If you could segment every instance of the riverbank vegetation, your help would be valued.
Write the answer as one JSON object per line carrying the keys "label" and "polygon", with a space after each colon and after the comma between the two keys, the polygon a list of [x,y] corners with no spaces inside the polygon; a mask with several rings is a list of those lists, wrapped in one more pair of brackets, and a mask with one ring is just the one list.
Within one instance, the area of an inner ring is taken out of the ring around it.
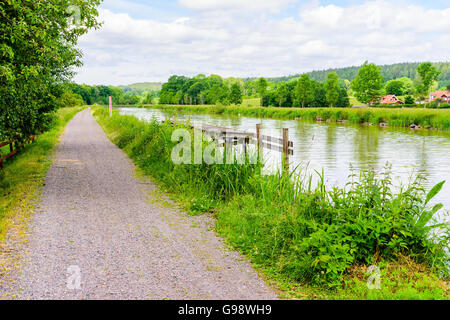
{"label": "riverbank vegetation", "polygon": [[[62,108],[58,110],[50,125],[50,129],[41,135],[31,144],[26,145],[15,157],[9,160],[4,163],[4,169],[0,171],[0,242],[4,239],[7,233],[8,227],[12,225],[17,212],[25,210],[31,211],[30,202],[38,195],[37,192],[43,183],[45,175],[51,163],[51,153],[67,123],[73,118],[75,114],[81,111],[83,107],[75,107],[73,108]],[[3,151],[8,153],[8,150]]]}
{"label": "riverbank vegetation", "polygon": [[[108,105],[110,95],[114,106],[140,106],[158,103],[163,104],[190,105],[209,105],[220,104],[226,106],[234,104],[241,104],[242,100],[254,100],[258,102],[251,106],[298,107],[346,107],[360,105],[369,92],[370,99],[378,99],[384,95],[394,95],[408,105],[414,105],[416,101],[424,100],[427,95],[426,88],[440,88],[447,91],[450,86],[448,63],[418,64],[401,64],[379,67],[367,63],[360,67],[343,68],[324,71],[315,71],[295,76],[275,78],[223,78],[217,75],[208,76],[201,74],[191,78],[183,76],[171,76],[166,83],[140,83],[127,86],[107,86],[101,85],[93,86],[71,83],[64,86],[64,105]],[[362,81],[358,81],[365,72],[365,67],[374,70],[366,74],[379,80],[378,82],[363,76]],[[427,65],[426,70],[432,70],[430,78],[427,73],[418,73],[420,65]],[[368,83],[376,83],[375,88],[362,88]],[[430,108],[434,106],[430,104],[426,105]]]}
{"label": "riverbank vegetation", "polygon": [[[173,105],[213,105],[218,104],[226,106],[233,104],[240,104],[239,96],[246,98],[260,98],[260,106],[316,108],[335,107],[347,108],[353,105],[371,105],[381,101],[384,95],[396,95],[404,103],[412,105],[417,101],[426,101],[432,89],[448,90],[446,86],[437,80],[448,77],[447,70],[448,64],[417,63],[415,71],[408,76],[385,80],[381,67],[366,62],[362,66],[357,68],[355,74],[350,78],[340,78],[337,72],[330,72],[318,82],[317,77],[311,77],[312,73],[307,73],[294,77],[274,79],[245,79],[231,78],[223,79],[217,75],[206,76],[201,74],[191,78],[183,76],[172,76],[161,88],[159,103]],[[428,103],[426,107],[432,107]]]}
{"label": "riverbank vegetation", "polygon": [[[434,218],[443,210],[441,205],[431,206],[430,201],[442,188],[443,182],[429,191],[423,190],[420,177],[397,193],[393,191],[388,165],[382,173],[368,172],[356,173],[350,177],[346,188],[327,188],[324,183],[325,177],[322,172],[318,184],[313,184],[311,177],[300,174],[292,175],[277,173],[262,175],[262,164],[226,165],[174,165],[171,159],[171,152],[176,143],[171,141],[172,132],[179,127],[157,122],[146,123],[131,116],[121,116],[115,111],[111,119],[105,109],[95,108],[94,115],[115,144],[122,148],[145,173],[151,176],[184,207],[193,214],[208,213],[216,217],[216,231],[226,239],[229,244],[247,256],[257,268],[263,272],[268,281],[282,291],[282,296],[291,298],[394,299],[448,299],[448,257],[445,252],[448,242],[448,225],[433,222]],[[372,275],[366,273],[372,264],[380,268],[381,290],[370,290],[366,283]]]}
{"label": "riverbank vegetation", "polygon": [[245,100],[242,106],[184,106],[164,105],[150,106],[153,108],[158,108],[167,111],[171,111],[175,112],[179,111],[200,113],[223,114],[270,118],[307,120],[325,122],[329,121],[336,122],[346,122],[356,124],[378,125],[380,124],[395,127],[409,127],[414,124],[423,128],[430,128],[442,130],[450,130],[450,109],[445,109],[441,110],[412,108],[408,109],[388,108],[288,108],[266,107],[245,107]]}

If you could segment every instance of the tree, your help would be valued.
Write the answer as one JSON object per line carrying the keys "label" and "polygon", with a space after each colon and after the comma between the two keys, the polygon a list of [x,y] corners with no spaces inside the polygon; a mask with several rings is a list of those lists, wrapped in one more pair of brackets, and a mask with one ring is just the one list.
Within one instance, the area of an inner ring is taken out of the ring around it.
{"label": "tree", "polygon": [[380,98],[381,94],[384,84],[384,79],[380,72],[380,68],[373,64],[370,64],[366,61],[363,66],[359,70],[356,78],[352,81],[351,86],[356,98],[361,102],[370,104],[376,101]]}
{"label": "tree", "polygon": [[396,80],[401,82],[403,86],[403,95],[411,95],[415,94],[415,91],[413,81],[411,78],[406,77],[402,77],[397,79]]}
{"label": "tree", "polygon": [[146,96],[142,102],[143,104],[147,104],[149,105],[153,104],[153,96],[149,93],[148,92]]}
{"label": "tree", "polygon": [[391,95],[402,96],[404,93],[403,82],[398,80],[392,80],[388,81],[385,88],[386,92],[386,94]]}
{"label": "tree", "polygon": [[248,80],[244,82],[243,87],[244,95],[249,96],[254,96],[257,91],[257,81],[252,81]]}
{"label": "tree", "polygon": [[340,88],[339,91],[339,95],[338,100],[336,106],[337,107],[341,108],[345,108],[350,107],[350,101],[348,95],[347,90],[343,88]]}
{"label": "tree", "polygon": [[263,98],[266,92],[268,84],[266,79],[262,77],[257,80],[257,92],[261,99],[262,98]]}
{"label": "tree", "polygon": [[421,80],[421,87],[420,85],[419,89],[423,95],[424,94],[427,97],[429,97],[430,90],[434,82],[438,80],[440,73],[430,62],[427,62],[420,64],[417,69],[417,71]]}
{"label": "tree", "polygon": [[[64,94],[64,88],[61,84],[68,82],[73,76],[73,68],[81,66],[81,53],[76,47],[79,37],[91,30],[99,27],[97,20],[98,13],[96,8],[100,4],[100,0],[84,0],[64,1],[54,0],[40,1],[18,0],[0,1],[0,141],[19,136],[22,139],[47,128],[58,105],[58,98]],[[76,5],[80,15],[73,19],[73,11],[69,10],[71,5]]]}
{"label": "tree", "polygon": [[67,90],[57,99],[58,103],[57,102],[58,107],[69,107],[80,106],[84,105],[84,102],[82,98],[79,94],[73,93],[71,90]]}
{"label": "tree", "polygon": [[414,104],[415,102],[412,96],[409,95],[405,97],[405,104]]}
{"label": "tree", "polygon": [[223,85],[220,90],[219,96],[217,101],[224,105],[229,105],[230,103],[230,89],[227,85]]}
{"label": "tree", "polygon": [[243,95],[241,87],[239,84],[240,83],[234,83],[231,85],[230,98],[230,102],[237,105],[242,104],[243,99],[242,95]]}
{"label": "tree", "polygon": [[327,99],[327,95],[326,88],[325,84],[317,81],[312,80],[311,83],[313,93],[312,97],[314,97],[310,103],[311,107],[324,108],[329,106]]}
{"label": "tree", "polygon": [[450,90],[450,84],[448,84],[446,88],[449,92]]}
{"label": "tree", "polygon": [[281,82],[276,90],[276,94],[279,108],[280,107],[282,107],[283,103],[287,101],[289,93],[288,87],[286,83],[284,82]]}
{"label": "tree", "polygon": [[333,72],[328,74],[325,86],[326,88],[326,97],[330,107],[335,107],[338,101],[339,97],[339,89],[340,91],[339,84],[339,79],[336,73]]}
{"label": "tree", "polygon": [[314,99],[314,94],[311,81],[308,74],[303,74],[298,80],[295,89],[295,96],[303,108]]}

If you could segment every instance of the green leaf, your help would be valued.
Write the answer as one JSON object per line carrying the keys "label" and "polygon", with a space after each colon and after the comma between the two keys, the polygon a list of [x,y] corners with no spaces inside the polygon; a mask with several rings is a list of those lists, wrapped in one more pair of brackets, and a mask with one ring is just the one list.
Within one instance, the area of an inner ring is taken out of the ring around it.
{"label": "green leaf", "polygon": [[432,226],[428,226],[424,229],[428,232],[431,231],[431,230],[439,228],[444,227],[448,228],[450,225],[450,223],[439,223],[441,224],[430,225]]}
{"label": "green leaf", "polygon": [[423,211],[416,223],[416,227],[421,228],[425,227],[425,226],[431,219],[435,213],[439,210],[443,208],[443,204],[437,204],[429,211]]}
{"label": "green leaf", "polygon": [[433,187],[427,195],[425,203],[425,205],[427,205],[431,199],[435,197],[441,190],[446,181],[442,181]]}

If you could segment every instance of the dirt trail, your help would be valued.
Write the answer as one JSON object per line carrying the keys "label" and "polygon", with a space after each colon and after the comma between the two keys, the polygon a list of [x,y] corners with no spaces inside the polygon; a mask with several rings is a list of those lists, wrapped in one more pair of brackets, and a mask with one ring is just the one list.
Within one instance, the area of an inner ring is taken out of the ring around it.
{"label": "dirt trail", "polygon": [[135,178],[135,166],[123,152],[110,142],[89,111],[85,110],[77,115],[68,125],[57,151],[55,160],[47,174],[40,207],[34,215],[30,227],[29,243],[23,255],[20,271],[14,284],[16,297],[20,299],[276,299],[277,295],[262,281],[248,263],[237,252],[227,250],[221,239],[215,236],[211,229],[213,221],[207,217],[190,217],[164,199],[153,183]]}

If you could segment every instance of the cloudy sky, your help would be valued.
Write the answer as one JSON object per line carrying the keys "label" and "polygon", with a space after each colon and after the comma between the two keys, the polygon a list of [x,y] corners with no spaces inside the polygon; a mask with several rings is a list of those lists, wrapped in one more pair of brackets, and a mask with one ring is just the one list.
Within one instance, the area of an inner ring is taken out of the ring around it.
{"label": "cloudy sky", "polygon": [[74,80],[79,83],[117,85],[148,81],[165,81],[171,75],[218,74],[225,77],[278,76],[294,74],[333,67],[341,67],[361,64],[366,60],[379,64],[420,61],[450,61],[450,6],[448,0],[417,1],[413,0],[388,1],[384,0],[352,1],[306,0],[105,0],[100,8],[100,19],[104,24],[101,30],[92,32],[80,39],[79,46],[84,55],[84,65]]}

